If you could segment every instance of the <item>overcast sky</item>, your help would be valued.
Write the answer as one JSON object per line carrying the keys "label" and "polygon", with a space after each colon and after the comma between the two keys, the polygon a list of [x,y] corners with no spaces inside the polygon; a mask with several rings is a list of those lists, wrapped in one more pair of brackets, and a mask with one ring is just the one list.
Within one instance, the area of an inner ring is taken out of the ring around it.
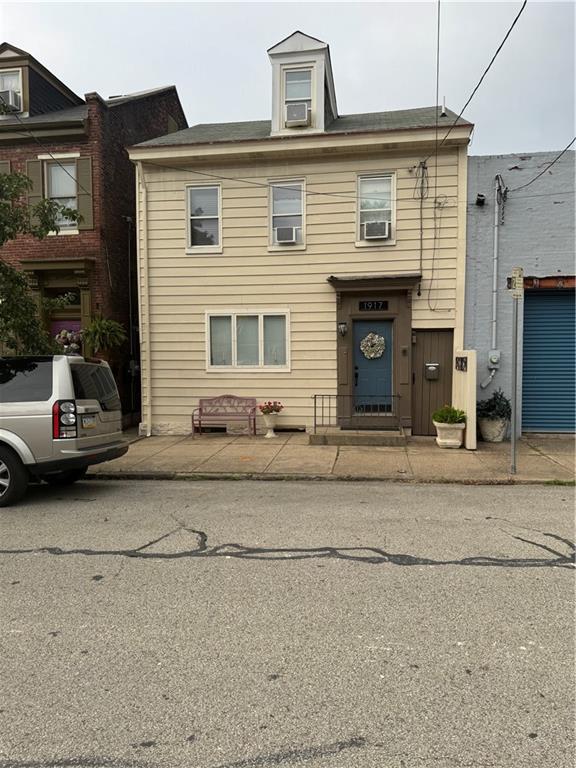
{"label": "overcast sky", "polygon": [[[266,49],[297,29],[330,43],[339,114],[379,111],[434,105],[435,94],[436,2],[324,3],[19,3],[0,5],[0,37],[31,53],[79,95],[95,90],[105,97],[170,84],[176,84],[189,124],[270,118],[271,73]],[[476,124],[471,155],[562,149],[575,134],[574,103],[575,93],[574,6],[572,2],[529,2],[499,57],[464,116]],[[459,112],[521,6],[521,2],[444,2],[441,6],[440,92],[450,109]]]}

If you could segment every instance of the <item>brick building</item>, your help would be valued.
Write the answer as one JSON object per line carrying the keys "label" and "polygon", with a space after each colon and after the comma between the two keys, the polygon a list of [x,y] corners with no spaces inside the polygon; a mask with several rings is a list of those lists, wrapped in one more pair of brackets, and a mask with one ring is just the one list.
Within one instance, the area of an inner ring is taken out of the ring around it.
{"label": "brick building", "polygon": [[171,86],[105,99],[95,92],[79,97],[28,53],[4,42],[0,47],[0,94],[12,111],[0,116],[0,173],[20,171],[28,175],[33,184],[29,194],[30,204],[47,196],[78,210],[83,218],[77,226],[63,220],[59,234],[40,241],[24,236],[6,244],[0,251],[0,258],[28,272],[33,290],[40,296],[55,296],[67,292],[74,293],[74,302],[59,314],[47,319],[54,334],[63,327],[74,330],[84,328],[95,315],[118,320],[130,331],[132,351],[137,347],[137,296],[135,276],[135,240],[131,223],[135,216],[135,192],[134,169],[124,148],[188,126],[175,86]]}

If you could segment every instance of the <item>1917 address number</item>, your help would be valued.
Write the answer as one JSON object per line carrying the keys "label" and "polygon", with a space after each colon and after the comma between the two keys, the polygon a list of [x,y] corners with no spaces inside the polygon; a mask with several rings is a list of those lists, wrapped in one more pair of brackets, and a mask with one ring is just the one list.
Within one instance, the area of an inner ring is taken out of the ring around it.
{"label": "1917 address number", "polygon": [[388,301],[380,300],[364,300],[359,302],[359,311],[384,311],[388,310]]}

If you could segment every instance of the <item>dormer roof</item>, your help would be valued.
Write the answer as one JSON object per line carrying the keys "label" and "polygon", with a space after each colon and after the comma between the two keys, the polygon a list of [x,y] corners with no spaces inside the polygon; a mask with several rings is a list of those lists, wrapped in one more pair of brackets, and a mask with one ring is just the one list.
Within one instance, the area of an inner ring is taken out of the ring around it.
{"label": "dormer roof", "polygon": [[27,66],[36,71],[45,80],[61,93],[64,98],[68,101],[70,106],[84,104],[84,100],[75,93],[29,53],[8,42],[4,42],[0,44],[0,68],[4,69],[12,67],[18,67]]}
{"label": "dormer roof", "polygon": [[[329,45],[323,41],[297,30],[267,50],[272,67],[272,135],[290,135],[297,126],[297,133],[323,133],[338,114]],[[288,97],[287,73],[291,70],[310,73],[308,77],[309,92],[307,98]],[[290,104],[302,108],[308,104],[308,118],[296,118],[304,122],[289,123],[286,112]],[[306,103],[298,104],[299,100]]]}
{"label": "dormer roof", "polygon": [[329,49],[328,44],[318,39],[301,32],[297,30],[267,50],[269,55],[274,55],[315,50]]}

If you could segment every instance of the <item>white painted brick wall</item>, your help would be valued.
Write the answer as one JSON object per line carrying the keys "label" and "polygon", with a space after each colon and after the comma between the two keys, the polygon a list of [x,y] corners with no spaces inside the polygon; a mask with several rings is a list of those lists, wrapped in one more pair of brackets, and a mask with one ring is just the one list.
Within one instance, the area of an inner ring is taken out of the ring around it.
{"label": "white painted brick wall", "polygon": [[[498,386],[510,397],[511,391],[512,300],[506,288],[506,280],[514,266],[522,266],[526,276],[575,275],[575,152],[571,151],[565,154],[550,170],[525,189],[509,194],[505,207],[505,223],[500,227],[499,250],[497,348],[501,349],[501,365],[492,382],[486,389],[478,389],[478,399],[488,397]],[[491,343],[492,268],[493,250],[494,178],[499,173],[509,189],[522,185],[532,178],[557,156],[558,151],[520,154],[469,157],[468,176],[467,255],[465,333],[465,347],[478,350],[478,383],[488,377],[487,361]],[[483,208],[475,205],[478,192],[487,196]],[[522,302],[519,311],[519,334],[522,339]],[[518,400],[521,404],[521,359]]]}

